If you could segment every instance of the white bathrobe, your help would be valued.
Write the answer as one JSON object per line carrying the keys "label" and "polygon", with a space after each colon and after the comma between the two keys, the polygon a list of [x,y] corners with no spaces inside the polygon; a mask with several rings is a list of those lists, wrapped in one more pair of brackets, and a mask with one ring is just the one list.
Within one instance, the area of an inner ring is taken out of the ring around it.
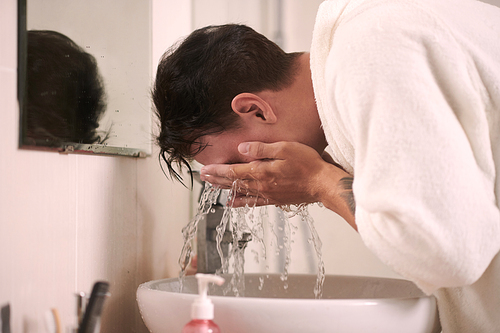
{"label": "white bathrobe", "polygon": [[401,275],[413,281],[425,292],[437,296],[443,332],[500,332],[500,8],[471,0],[334,0],[324,2],[318,11],[311,49],[311,67],[316,100],[323,127],[335,160],[354,175],[353,189],[356,203],[356,222],[363,241],[384,262]]}

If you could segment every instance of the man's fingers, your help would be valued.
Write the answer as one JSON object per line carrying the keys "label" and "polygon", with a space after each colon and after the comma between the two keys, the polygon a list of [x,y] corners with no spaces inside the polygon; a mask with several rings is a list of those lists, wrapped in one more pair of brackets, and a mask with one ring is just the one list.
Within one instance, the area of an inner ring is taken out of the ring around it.
{"label": "man's fingers", "polygon": [[238,147],[239,152],[244,155],[256,160],[271,159],[281,159],[282,143],[280,142],[273,143],[251,142],[244,142],[246,143],[241,143]]}
{"label": "man's fingers", "polygon": [[[236,179],[232,165],[218,164],[214,164],[208,165],[202,167],[200,171],[200,177],[202,181],[206,181],[210,182],[216,180],[221,180],[225,179],[225,181],[232,181]],[[212,178],[210,179],[207,178]]]}
{"label": "man's fingers", "polygon": [[202,167],[200,173],[200,177],[202,181],[206,181],[221,184],[228,185],[228,182],[234,181],[238,179],[243,180],[252,180],[255,178],[251,175],[253,174],[255,165],[251,163],[245,164],[233,164],[229,165],[225,164],[217,164],[207,165]]}
{"label": "man's fingers", "polygon": [[[221,170],[226,169],[226,165],[218,166],[211,165],[211,166],[203,167],[200,175],[200,179],[220,187],[224,189],[228,189],[232,188],[239,192],[247,194],[250,193],[258,193],[260,186],[259,182],[251,178],[244,177],[250,173],[247,168],[242,165],[229,166],[228,170]],[[239,167],[241,171],[235,169]],[[212,171],[212,166],[215,168]]]}

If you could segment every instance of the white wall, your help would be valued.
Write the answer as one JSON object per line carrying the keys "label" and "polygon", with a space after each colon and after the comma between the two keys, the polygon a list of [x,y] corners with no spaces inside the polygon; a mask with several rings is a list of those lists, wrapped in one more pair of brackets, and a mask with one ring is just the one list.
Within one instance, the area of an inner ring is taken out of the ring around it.
{"label": "white wall", "polygon": [[[110,281],[112,297],[106,301],[102,327],[103,332],[146,332],[138,313],[134,294],[138,284],[147,280],[177,276],[177,262],[181,244],[180,230],[188,221],[189,190],[164,178],[155,156],[145,159],[123,157],[68,155],[18,149],[17,58],[17,0],[1,0],[0,5],[0,140],[1,144],[0,167],[0,306],[11,303],[12,332],[45,332],[44,315],[51,308],[57,308],[61,316],[63,328],[75,323],[74,292],[89,291],[96,280]],[[155,2],[153,11],[156,22],[161,14],[161,40],[157,45],[171,44],[178,36],[188,33],[190,26],[189,2],[164,1]]]}

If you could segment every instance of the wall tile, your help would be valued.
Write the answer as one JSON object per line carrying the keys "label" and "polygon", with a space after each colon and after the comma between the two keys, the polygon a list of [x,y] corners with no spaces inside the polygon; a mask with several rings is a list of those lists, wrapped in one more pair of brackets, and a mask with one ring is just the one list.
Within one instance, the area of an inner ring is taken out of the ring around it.
{"label": "wall tile", "polygon": [[0,20],[0,39],[2,42],[0,49],[0,69],[8,68],[13,69],[17,69],[17,33],[12,33],[13,29],[17,29],[17,1],[9,0],[4,0],[0,2],[0,13],[2,13],[2,20]]}

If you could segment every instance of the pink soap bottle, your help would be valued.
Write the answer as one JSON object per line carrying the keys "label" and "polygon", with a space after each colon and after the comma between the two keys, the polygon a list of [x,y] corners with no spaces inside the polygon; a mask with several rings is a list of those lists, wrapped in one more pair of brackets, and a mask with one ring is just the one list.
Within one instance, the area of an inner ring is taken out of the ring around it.
{"label": "pink soap bottle", "polygon": [[220,285],[224,284],[224,279],[219,276],[207,274],[202,274],[198,273],[196,276],[198,283],[198,290],[199,296],[192,305],[191,312],[191,321],[184,326],[182,333],[221,333],[218,325],[213,322],[214,314],[214,306],[210,299],[207,296],[208,283],[211,282]]}

